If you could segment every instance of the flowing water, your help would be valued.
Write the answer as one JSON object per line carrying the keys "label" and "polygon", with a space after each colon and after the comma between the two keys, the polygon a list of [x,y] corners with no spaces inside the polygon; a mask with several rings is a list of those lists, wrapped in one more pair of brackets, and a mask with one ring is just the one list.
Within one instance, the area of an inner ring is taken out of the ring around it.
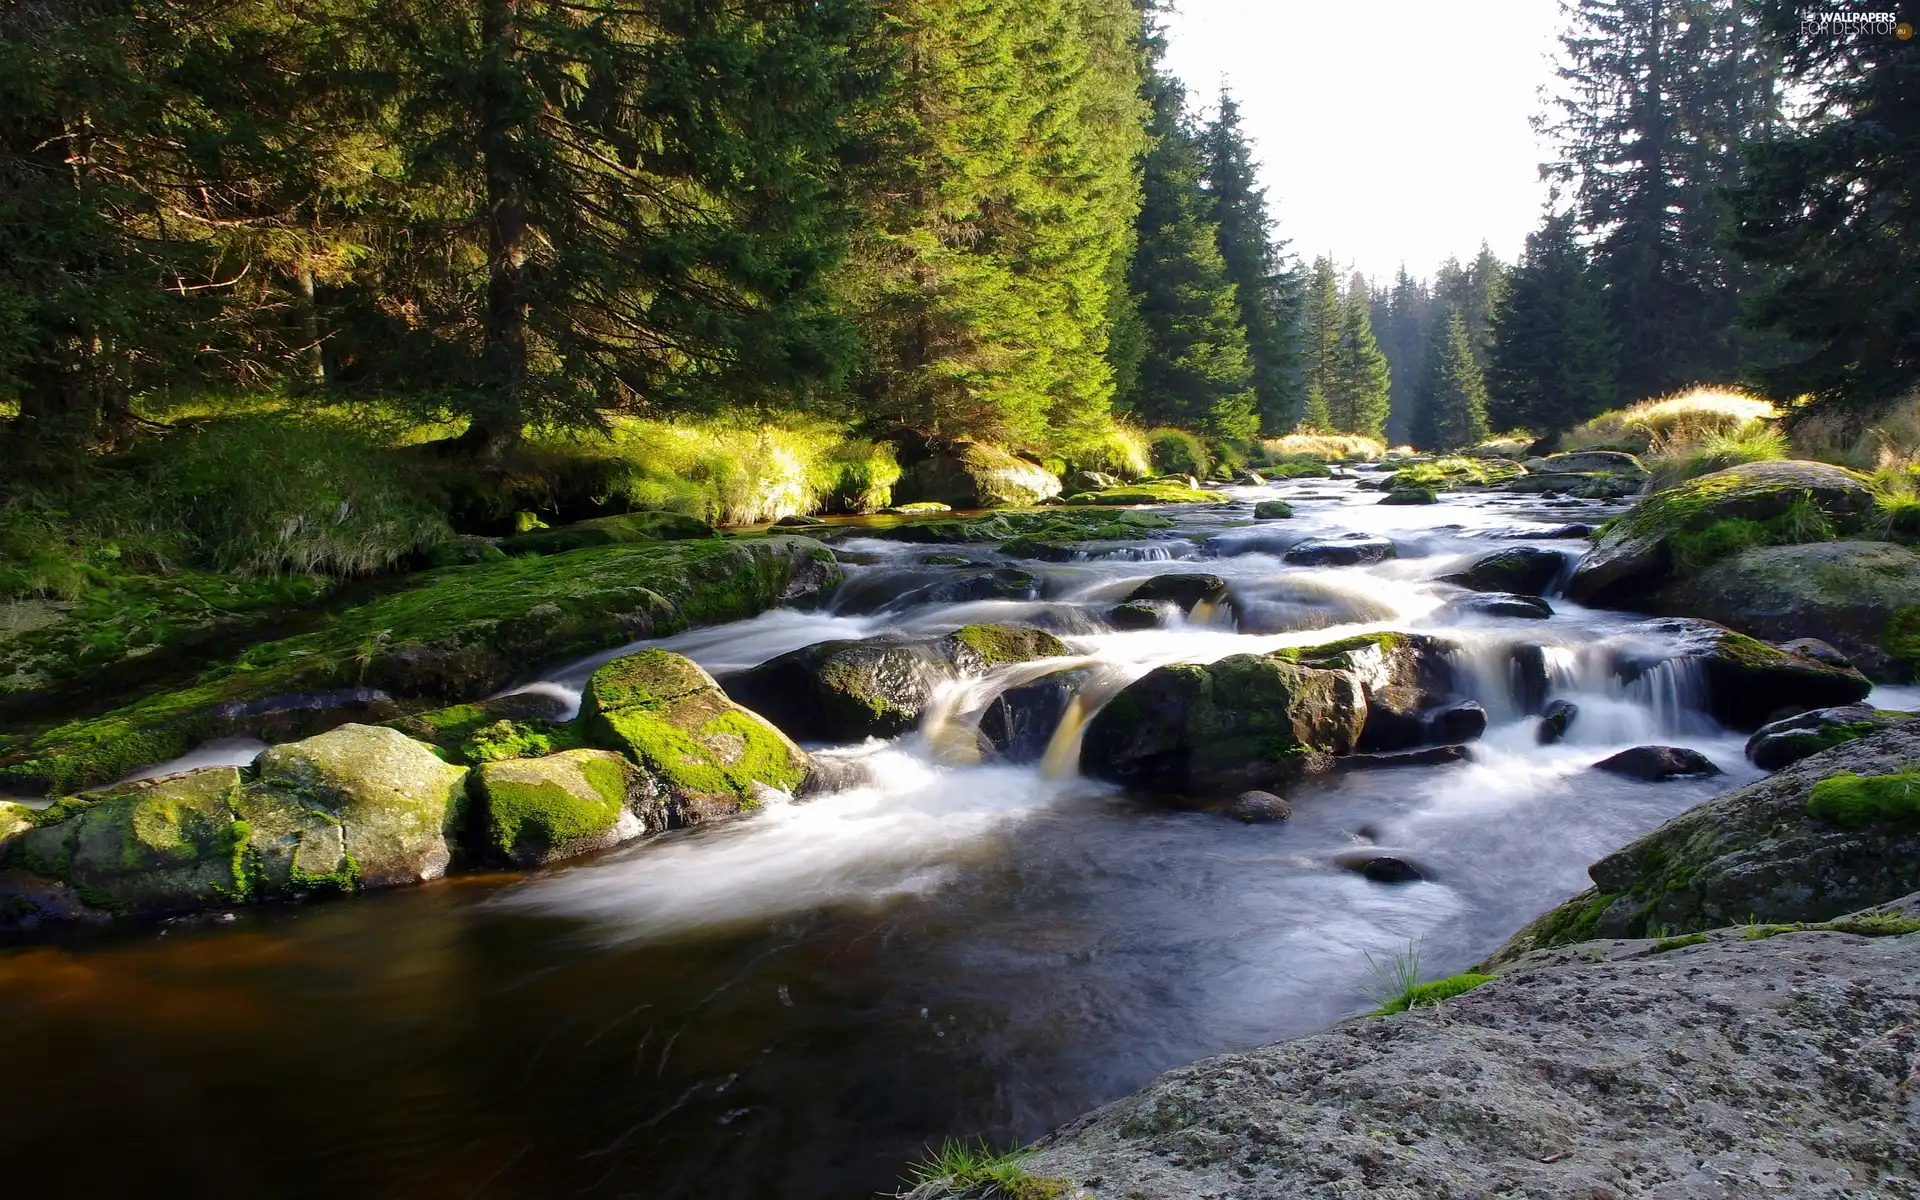
{"label": "flowing water", "polygon": [[[1034,567],[1044,584],[1033,600],[940,601],[972,568],[922,565],[927,548],[856,534],[836,545],[856,566],[830,609],[780,612],[660,641],[722,675],[817,641],[1005,620],[1045,624],[1077,655],[949,686],[920,732],[828,753],[870,758],[876,783],[723,826],[673,834],[531,875],[477,875],[347,902],[222,915],[147,932],[0,950],[0,1044],[11,1182],[44,1181],[65,1193],[426,1196],[857,1197],[893,1188],[906,1163],[946,1136],[1022,1141],[1198,1056],[1302,1033],[1371,1007],[1372,966],[1414,946],[1429,976],[1462,970],[1545,907],[1584,886],[1587,863],[1687,807],[1755,777],[1735,736],[1702,715],[1699,681],[1671,662],[1622,683],[1617,663],[1658,661],[1672,649],[1629,631],[1636,618],[1556,601],[1551,621],[1457,617],[1437,576],[1495,548],[1528,543],[1577,555],[1581,541],[1539,539],[1553,525],[1604,518],[1604,505],[1491,496],[1453,497],[1431,508],[1383,506],[1348,479],[1233,489],[1239,508],[1188,510],[1178,529],[1093,560]],[[1291,822],[1246,827],[1209,812],[1174,811],[1076,775],[1076,721],[1150,668],[1388,628],[1440,631],[1457,642],[1456,678],[1493,716],[1469,763],[1348,774],[1293,790]],[[981,762],[969,723],[999,689],[1071,667],[1080,692],[1040,763]],[[1147,576],[1198,569],[1228,578],[1235,601],[1159,630],[1111,633],[1095,618]],[[1723,779],[1646,784],[1590,771],[1591,762],[1647,741],[1698,748],[1728,772]],[[1536,746],[1538,696],[1514,687],[1511,647],[1541,645],[1551,694],[1581,706],[1566,742]],[[1279,555],[1307,536],[1390,537],[1400,557],[1365,568],[1289,568]],[[1419,864],[1427,881],[1387,886],[1341,868],[1342,854],[1379,847]],[[609,654],[546,671],[526,684],[576,700],[581,682]],[[1296,504],[1296,519],[1247,525],[1248,504],[1280,496]],[[238,741],[200,751],[193,763],[246,760],[259,746]],[[961,547],[964,558],[1002,567],[990,550]]]}

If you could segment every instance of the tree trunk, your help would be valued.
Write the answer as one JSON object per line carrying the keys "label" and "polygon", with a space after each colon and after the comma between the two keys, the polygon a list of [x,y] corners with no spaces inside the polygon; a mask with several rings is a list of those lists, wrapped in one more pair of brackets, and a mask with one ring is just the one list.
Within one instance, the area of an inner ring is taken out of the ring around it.
{"label": "tree trunk", "polygon": [[492,401],[479,411],[459,441],[481,458],[495,459],[518,441],[523,423],[528,370],[526,335],[528,307],[524,273],[526,216],[520,143],[523,136],[515,94],[521,83],[516,77],[517,0],[484,0],[481,35],[485,67],[481,138],[487,189],[488,281],[484,355]]}
{"label": "tree trunk", "polygon": [[299,314],[305,341],[299,352],[300,360],[305,373],[312,382],[323,385],[326,381],[326,370],[322,349],[321,326],[317,305],[315,279],[310,265],[304,262],[295,270],[293,280],[298,297]]}

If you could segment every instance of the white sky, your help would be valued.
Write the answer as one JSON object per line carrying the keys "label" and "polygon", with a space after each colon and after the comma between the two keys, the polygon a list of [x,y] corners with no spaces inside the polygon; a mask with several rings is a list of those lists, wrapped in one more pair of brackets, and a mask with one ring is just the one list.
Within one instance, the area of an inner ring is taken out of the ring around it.
{"label": "white sky", "polygon": [[1183,0],[1168,22],[1168,65],[1188,86],[1190,103],[1212,109],[1223,81],[1232,88],[1258,159],[1280,234],[1304,260],[1327,252],[1378,279],[1389,280],[1402,260],[1415,276],[1427,276],[1450,254],[1467,261],[1485,238],[1499,256],[1511,262],[1539,218],[1546,193],[1536,174],[1543,153],[1530,128],[1539,88],[1548,81],[1559,7],[1554,0]]}

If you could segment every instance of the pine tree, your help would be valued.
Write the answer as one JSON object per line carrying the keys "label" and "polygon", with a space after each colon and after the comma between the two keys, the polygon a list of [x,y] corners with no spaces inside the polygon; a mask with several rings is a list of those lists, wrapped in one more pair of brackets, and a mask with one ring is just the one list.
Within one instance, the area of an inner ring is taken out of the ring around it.
{"label": "pine tree", "polygon": [[1315,260],[1308,284],[1303,319],[1303,367],[1305,395],[1299,429],[1327,431],[1333,428],[1332,406],[1338,389],[1337,363],[1339,339],[1345,323],[1333,260],[1323,255]]}
{"label": "pine tree", "polygon": [[1572,213],[1549,214],[1542,228],[1529,235],[1525,252],[1494,315],[1494,341],[1487,381],[1489,420],[1500,429],[1523,427],[1539,435],[1555,435],[1606,410],[1613,398],[1613,348],[1602,289],[1578,240]]}
{"label": "pine tree", "polygon": [[1770,15],[1776,42],[1789,47],[1792,77],[1812,102],[1805,127],[1748,146],[1746,169],[1731,199],[1739,221],[1734,248],[1767,271],[1765,287],[1753,298],[1749,318],[1757,329],[1793,338],[1796,353],[1764,376],[1782,395],[1810,394],[1818,403],[1870,411],[1920,383],[1920,207],[1920,61],[1912,43],[1877,36],[1798,38],[1796,6],[1775,2]]}
{"label": "pine tree", "polygon": [[1242,131],[1238,106],[1228,92],[1222,91],[1217,115],[1201,135],[1205,157],[1204,178],[1225,270],[1235,286],[1239,313],[1253,369],[1253,383],[1263,427],[1277,433],[1291,429],[1299,414],[1300,396],[1298,328],[1301,299],[1299,276],[1287,266],[1285,240],[1275,239],[1264,188],[1259,187],[1251,148]]}
{"label": "pine tree", "polygon": [[1508,268],[1491,250],[1484,240],[1476,256],[1467,269],[1467,292],[1462,311],[1477,362],[1484,373],[1488,366],[1493,342],[1493,318],[1508,286]]}
{"label": "pine tree", "polygon": [[1471,447],[1489,436],[1484,383],[1473,354],[1467,326],[1458,308],[1449,307],[1443,320],[1437,320],[1430,338],[1421,410],[1425,428],[1418,432],[1419,444],[1427,448],[1451,450]]}
{"label": "pine tree", "polygon": [[1390,370],[1390,413],[1385,435],[1392,445],[1402,445],[1410,441],[1418,402],[1427,336],[1428,311],[1431,301],[1424,281],[1412,278],[1403,263],[1396,274],[1394,286],[1388,297],[1389,318],[1385,325],[1381,347],[1387,358]]}
{"label": "pine tree", "polygon": [[1146,159],[1131,286],[1138,298],[1146,335],[1139,387],[1130,407],[1145,422],[1203,429],[1224,437],[1251,438],[1259,429],[1253,378],[1235,287],[1229,279],[1203,189],[1200,147],[1188,121],[1183,88],[1173,77],[1156,69],[1148,89],[1153,106],[1152,147]]}
{"label": "pine tree", "polygon": [[1661,393],[1692,382],[1732,376],[1754,349],[1737,324],[1741,292],[1753,282],[1751,272],[1723,252],[1722,232],[1729,220],[1723,191],[1736,175],[1741,144],[1768,132],[1780,118],[1772,58],[1762,45],[1748,0],[1567,0],[1555,117],[1544,125],[1558,142],[1560,158],[1546,168],[1553,177],[1573,185],[1582,229],[1594,242],[1620,347],[1617,399],[1628,400]]}
{"label": "pine tree", "polygon": [[1334,429],[1370,437],[1381,437],[1389,411],[1389,370],[1387,360],[1378,348],[1372,327],[1370,293],[1364,279],[1356,274],[1350,283],[1344,303],[1340,333],[1334,349],[1333,388],[1328,397],[1329,418]]}

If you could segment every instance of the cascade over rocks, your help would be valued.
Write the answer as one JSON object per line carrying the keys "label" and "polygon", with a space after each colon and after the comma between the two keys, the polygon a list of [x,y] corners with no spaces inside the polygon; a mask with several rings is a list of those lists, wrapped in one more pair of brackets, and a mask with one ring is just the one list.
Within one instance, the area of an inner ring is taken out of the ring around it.
{"label": "cascade over rocks", "polygon": [[1563,699],[1556,699],[1546,703],[1542,711],[1541,719],[1536,731],[1536,742],[1540,745],[1551,745],[1563,740],[1578,714],[1578,705]]}
{"label": "cascade over rocks", "polygon": [[1015,763],[1033,763],[1041,760],[1075,696],[1094,676],[1088,669],[1073,669],[1053,673],[1027,683],[1007,688],[997,695],[982,714],[979,723],[979,733],[985,744],[1007,761]]}
{"label": "cascade over rocks", "polygon": [[1911,680],[1920,656],[1920,552],[1888,542],[1838,541],[1747,549],[1674,581],[1650,603],[1655,610],[1711,619],[1768,640],[1800,639],[1824,641],[1871,678],[1893,681]]}
{"label": "cascade over rocks", "polygon": [[[1784,714],[1849,704],[1865,699],[1873,684],[1858,672],[1787,653],[1771,645],[1707,621],[1665,617],[1640,624],[1634,628],[1682,643],[1679,660],[1696,665],[1704,677],[1708,692],[1707,710],[1718,720],[1735,729],[1752,731]],[[1659,658],[1621,664],[1628,680],[1658,665],[1668,653],[1663,650]]]}
{"label": "cascade over rocks", "polygon": [[995,666],[1068,653],[1064,643],[1046,631],[1006,625],[972,625],[944,637],[911,640],[886,636],[854,641],[823,642],[784,654],[749,670],[728,677],[725,687],[730,696],[763,714],[791,736],[810,741],[841,743],[895,736],[916,726],[938,684]]}
{"label": "cascade over rocks", "polygon": [[1909,722],[1815,753],[1767,778],[1697,806],[1589,867],[1594,886],[1546,913],[1513,937],[1490,961],[1509,962],[1530,951],[1598,937],[1640,937],[1657,928],[1668,934],[1687,934],[1742,922],[1824,921],[1868,906],[1891,902],[1920,888],[1920,814],[1844,824],[1813,813],[1815,786],[1843,771],[1869,777],[1909,771],[1920,757],[1920,723]]}
{"label": "cascade over rocks", "polygon": [[1731,519],[1762,522],[1782,517],[1797,504],[1811,503],[1839,533],[1861,529],[1875,509],[1875,499],[1863,476],[1822,462],[1768,461],[1740,465],[1704,475],[1652,495],[1604,529],[1567,584],[1566,594],[1577,602],[1593,606],[1633,607],[1644,603],[1669,581],[1675,562],[1674,538],[1700,532],[1718,522]]}
{"label": "cascade over rocks", "polygon": [[1763,726],[1746,742],[1745,755],[1757,766],[1767,770],[1777,770],[1826,749],[1914,719],[1915,714],[1876,709],[1866,705],[1852,705],[1810,711]]}
{"label": "cascade over rocks", "polygon": [[810,766],[809,756],[779,729],[730,698],[701,666],[682,656],[652,648],[611,661],[594,672],[584,690],[580,720],[596,743],[619,750],[655,779],[673,807],[674,824],[687,825],[734,816],[761,803],[769,790],[793,795],[800,790]]}

